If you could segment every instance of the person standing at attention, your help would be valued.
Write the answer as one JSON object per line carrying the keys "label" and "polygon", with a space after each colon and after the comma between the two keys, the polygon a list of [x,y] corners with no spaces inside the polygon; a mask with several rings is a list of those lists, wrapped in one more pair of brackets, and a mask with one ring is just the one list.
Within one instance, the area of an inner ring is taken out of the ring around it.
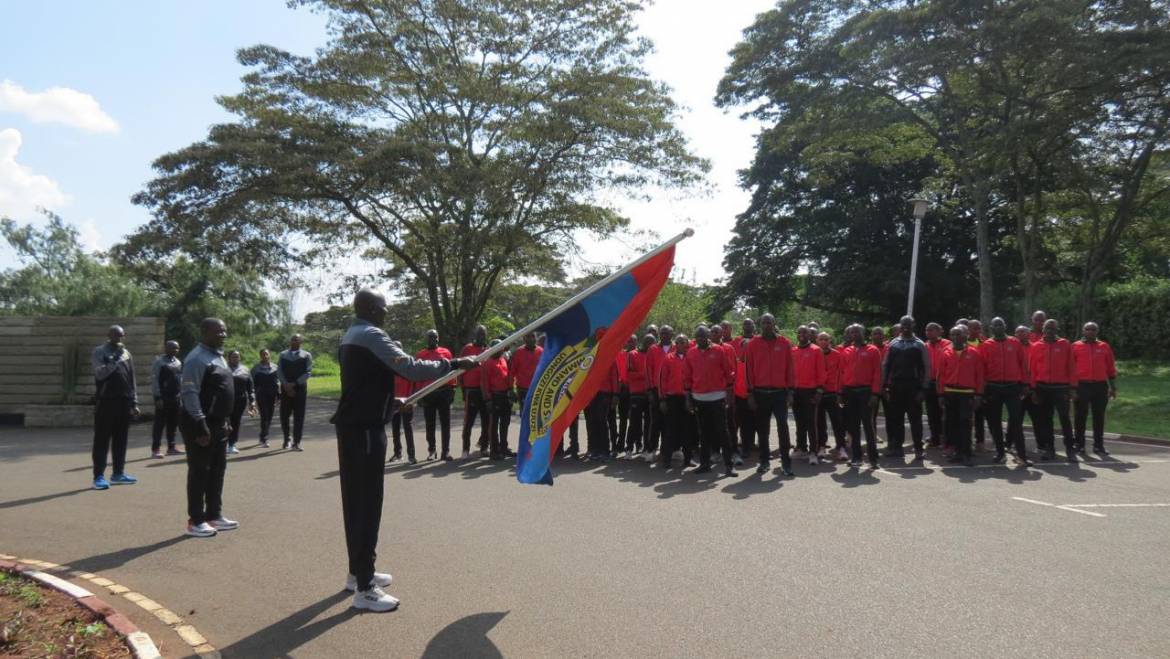
{"label": "person standing at attention", "polygon": [[277,367],[271,362],[270,353],[267,349],[262,349],[259,354],[260,362],[252,368],[251,374],[260,418],[259,441],[260,448],[269,448],[267,440],[275,408],[275,404],[280,392],[280,387],[277,375]]}
{"label": "person standing at attention", "polygon": [[180,380],[182,363],[177,357],[180,347],[178,341],[167,340],[164,347],[164,354],[157,357],[152,365],[151,387],[155,405],[152,433],[152,458],[162,458],[161,443],[165,429],[167,445],[167,455],[179,455],[185,453],[175,445],[179,407]]}
{"label": "person standing at attention", "polygon": [[[124,472],[130,420],[139,416],[134,368],[131,355],[124,345],[125,332],[122,327],[115,325],[109,328],[107,341],[94,349],[91,360],[95,381],[94,437],[92,454],[93,472],[93,490],[108,490],[111,484],[134,484],[138,480]],[[104,475],[107,462],[107,453],[112,453],[113,469],[111,478],[108,482]]]}
{"label": "person standing at attention", "polygon": [[283,437],[283,448],[290,449],[290,415],[293,422],[291,432],[291,448],[295,451],[302,451],[301,444],[307,399],[307,382],[312,373],[312,355],[301,348],[303,338],[298,333],[290,337],[290,348],[280,353],[277,363],[277,374],[282,390],[280,405],[280,418]]}

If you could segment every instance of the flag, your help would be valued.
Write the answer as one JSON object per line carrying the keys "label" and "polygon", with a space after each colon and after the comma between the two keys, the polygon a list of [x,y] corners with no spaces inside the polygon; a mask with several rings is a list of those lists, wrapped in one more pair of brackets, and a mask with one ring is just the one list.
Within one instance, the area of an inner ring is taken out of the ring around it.
{"label": "flag", "polygon": [[672,245],[591,294],[542,326],[546,339],[543,354],[524,402],[521,420],[517,474],[519,482],[552,484],[551,462],[567,428],[593,397],[626,341],[639,327],[646,317],[667,280],[673,265],[675,247]]}

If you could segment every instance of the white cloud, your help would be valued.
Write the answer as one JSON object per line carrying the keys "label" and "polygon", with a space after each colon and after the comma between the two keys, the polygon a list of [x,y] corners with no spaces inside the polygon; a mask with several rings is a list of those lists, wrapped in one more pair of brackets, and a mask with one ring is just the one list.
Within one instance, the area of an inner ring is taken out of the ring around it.
{"label": "white cloud", "polygon": [[77,225],[79,236],[79,241],[82,248],[88,252],[95,252],[105,250],[105,245],[104,236],[93,219],[86,219]]}
{"label": "white cloud", "polygon": [[119,125],[112,117],[102,110],[98,102],[92,95],[65,87],[53,87],[40,92],[31,92],[9,80],[2,80],[0,84],[0,112],[8,112],[22,115],[35,123],[60,123],[89,132],[100,133],[118,133]]}
{"label": "white cloud", "polygon": [[46,176],[33,173],[31,169],[18,163],[16,159],[22,144],[22,137],[19,131],[12,128],[0,130],[0,216],[7,216],[16,219],[26,219],[35,214],[38,207],[53,209],[68,203],[68,197],[61,190],[56,182]]}

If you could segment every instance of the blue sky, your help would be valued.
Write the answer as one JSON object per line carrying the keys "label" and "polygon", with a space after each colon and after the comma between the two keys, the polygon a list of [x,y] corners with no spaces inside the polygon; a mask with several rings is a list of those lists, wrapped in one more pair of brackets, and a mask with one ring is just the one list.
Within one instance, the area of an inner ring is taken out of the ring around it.
{"label": "blue sky", "polygon": [[[282,0],[121,1],[101,2],[5,2],[0,30],[0,213],[22,222],[39,221],[32,206],[48,206],[79,227],[88,246],[105,249],[150,218],[128,200],[151,176],[150,162],[158,156],[202,138],[210,125],[231,119],[215,102],[215,96],[237,92],[243,68],[234,60],[237,48],[265,42],[305,55],[325,42],[324,18],[305,9],[289,9]],[[770,8],[770,0],[739,0],[718,5],[704,0],[659,0],[638,20],[642,31],[656,43],[657,51],[647,63],[651,74],[674,87],[676,100],[688,108],[679,121],[697,153],[712,160],[711,194],[664,193],[647,202],[617,199],[613,202],[634,219],[634,227],[672,235],[688,224],[700,234],[679,247],[679,271],[690,281],[713,282],[723,273],[711,244],[725,243],[736,214],[746,206],[747,195],[736,187],[734,171],[749,164],[755,127],[713,107],[711,99],[731,48],[757,12]],[[585,258],[593,262],[617,262],[630,256],[618,244],[586,244]],[[297,307],[300,313],[324,305],[320,290],[299,295]],[[0,269],[14,265],[12,254],[0,249]]]}

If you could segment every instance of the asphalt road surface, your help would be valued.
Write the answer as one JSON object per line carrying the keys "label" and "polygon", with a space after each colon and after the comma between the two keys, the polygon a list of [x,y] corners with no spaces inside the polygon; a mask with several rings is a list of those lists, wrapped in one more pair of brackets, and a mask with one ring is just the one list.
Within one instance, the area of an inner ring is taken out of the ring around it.
{"label": "asphalt road surface", "polygon": [[[84,430],[0,429],[0,552],[66,564],[106,575],[182,614],[227,657],[336,657],[374,653],[397,657],[757,657],[761,656],[1170,657],[1170,574],[1164,564],[1170,533],[1170,448],[1111,443],[1112,457],[1074,465],[942,467],[933,451],[923,465],[885,458],[881,471],[795,464],[796,478],[755,474],[752,462],[737,477],[683,475],[620,459],[605,464],[557,463],[555,487],[518,485],[509,464],[484,460],[387,466],[379,566],[396,576],[390,591],[403,601],[398,612],[355,615],[342,588],[346,570],[335,447],[325,402],[313,402],[303,453],[255,448],[254,426],[245,427],[242,455],[229,458],[224,511],[242,527],[212,539],[186,539],[183,458],[148,459],[149,426],[133,426],[128,470],[142,482],[101,492],[88,490],[90,435]],[[184,648],[170,630],[120,605],[175,657]],[[417,443],[425,457],[421,418],[416,420]]]}

